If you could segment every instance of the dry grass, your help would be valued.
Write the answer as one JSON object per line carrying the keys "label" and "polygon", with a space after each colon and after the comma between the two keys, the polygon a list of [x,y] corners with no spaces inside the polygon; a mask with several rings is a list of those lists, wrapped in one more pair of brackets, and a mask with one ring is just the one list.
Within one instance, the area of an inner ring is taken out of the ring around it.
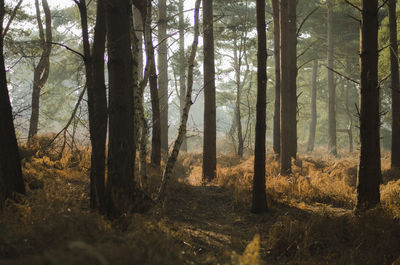
{"label": "dry grass", "polygon": [[[381,207],[358,216],[353,213],[352,209],[355,203],[356,189],[357,154],[344,155],[340,158],[328,158],[324,149],[317,150],[313,155],[300,155],[298,160],[293,162],[293,173],[289,176],[280,176],[279,163],[271,156],[267,158],[266,172],[266,187],[270,210],[266,215],[253,215],[249,213],[254,157],[241,159],[236,156],[222,155],[218,157],[217,177],[211,184],[201,185],[201,153],[185,153],[178,159],[174,177],[170,184],[167,202],[146,214],[132,214],[112,222],[89,210],[88,185],[89,152],[85,151],[67,152],[61,160],[57,160],[54,146],[44,148],[39,143],[34,149],[23,147],[23,171],[27,186],[27,195],[18,197],[18,201],[7,201],[6,208],[0,219],[0,264],[102,264],[293,264],[390,264],[400,257],[400,188],[399,171],[390,170],[389,156],[385,154],[382,160],[383,178],[384,182],[381,186]],[[149,193],[156,192],[160,181],[161,169],[148,165]]]}

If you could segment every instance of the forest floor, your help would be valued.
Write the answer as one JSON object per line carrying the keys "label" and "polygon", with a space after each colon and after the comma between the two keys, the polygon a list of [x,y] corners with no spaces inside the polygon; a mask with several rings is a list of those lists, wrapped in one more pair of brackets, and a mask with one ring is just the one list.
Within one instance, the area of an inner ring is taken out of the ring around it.
{"label": "forest floor", "polygon": [[[300,155],[298,160],[293,162],[293,174],[288,177],[279,176],[278,163],[272,156],[267,159],[267,195],[270,208],[266,214],[257,215],[249,212],[251,200],[251,182],[253,171],[253,158],[241,159],[234,156],[222,155],[218,157],[217,179],[208,185],[201,184],[201,154],[191,153],[183,154],[179,159],[166,201],[145,214],[131,214],[111,222],[89,209],[88,186],[89,155],[85,151],[71,153],[58,160],[53,150],[44,150],[39,147],[34,152],[27,149],[22,149],[24,177],[27,183],[27,195],[17,197],[15,201],[8,201],[4,212],[0,217],[0,265],[25,264],[49,264],[54,265],[91,264],[255,264],[400,264],[400,180],[400,171],[389,170],[388,156],[382,158],[383,180],[381,187],[382,206],[362,214],[354,214],[357,154],[344,155],[340,158],[325,157],[323,150],[312,156]],[[149,166],[150,185],[149,192],[155,190],[159,182],[160,171]]]}

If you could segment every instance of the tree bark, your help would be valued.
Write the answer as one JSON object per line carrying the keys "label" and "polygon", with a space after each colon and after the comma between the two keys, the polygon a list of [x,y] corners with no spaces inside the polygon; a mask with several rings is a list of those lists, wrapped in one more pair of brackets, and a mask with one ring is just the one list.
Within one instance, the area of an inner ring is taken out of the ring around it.
{"label": "tree bark", "polygon": [[235,109],[234,113],[235,117],[234,120],[236,124],[235,126],[237,130],[237,136],[238,144],[237,153],[239,157],[243,157],[244,146],[244,142],[242,129],[241,116],[241,109],[240,111],[241,104],[242,86],[241,77],[241,73],[242,47],[239,48],[237,44],[237,40],[235,36],[234,45],[234,68],[235,72],[236,94]]}
{"label": "tree bark", "polygon": [[147,148],[148,126],[144,111],[143,100],[144,89],[148,82],[148,73],[144,78],[143,73],[143,34],[142,15],[136,7],[133,7],[133,20],[132,31],[136,34],[132,34],[133,64],[133,74],[134,78],[137,78],[137,82],[134,82],[135,110],[135,123],[139,125],[135,131],[137,134],[135,138],[139,144],[139,176],[140,185],[142,188],[146,186],[147,182]]}
{"label": "tree bark", "polygon": [[286,0],[282,0],[280,7],[280,15],[281,37],[280,41],[281,49],[280,55],[281,55],[281,126],[281,174],[286,175],[291,173],[291,159],[296,158],[297,148],[297,99],[296,88],[297,66],[297,61],[296,46],[297,42],[296,21],[296,1]]}
{"label": "tree bark", "polygon": [[274,49],[275,71],[275,94],[274,107],[273,130],[273,149],[275,154],[280,155],[280,82],[280,29],[279,0],[271,0],[272,8],[273,19],[274,31]]}
{"label": "tree bark", "polygon": [[317,78],[318,64],[318,60],[314,60],[313,62],[312,79],[311,101],[311,118],[309,135],[307,149],[308,152],[312,152],[314,148],[316,130],[317,118],[317,108],[316,104],[317,88]]}
{"label": "tree bark", "polygon": [[216,120],[215,81],[215,72],[214,49],[213,17],[213,0],[205,0],[203,3],[203,37],[204,45],[203,49],[204,53],[204,62],[203,66],[204,74],[204,128],[203,151],[203,163],[202,178],[204,182],[210,181],[214,179],[216,174]]}
{"label": "tree bark", "polygon": [[[183,109],[185,105],[186,85],[186,66],[185,61],[186,63],[185,54],[185,50],[184,17],[184,0],[179,0],[179,83],[180,91],[179,89],[180,96],[179,94],[180,110],[180,115],[181,117],[183,113]],[[187,145],[186,132],[185,132],[183,141],[181,147],[182,151],[187,151]]]}
{"label": "tree bark", "polygon": [[172,175],[175,163],[179,154],[180,147],[183,142],[186,132],[186,127],[190,108],[193,103],[191,99],[192,94],[193,82],[194,61],[195,59],[198,44],[199,28],[199,14],[200,4],[201,0],[196,0],[195,6],[194,25],[194,38],[191,52],[188,63],[188,74],[186,99],[178,133],[178,137],[175,141],[174,146],[172,152],[167,161],[166,167],[163,176],[157,200],[159,202],[163,201],[166,195],[166,189],[169,181]]}
{"label": "tree bark", "polygon": [[151,63],[149,66],[150,75],[149,78],[150,87],[150,91],[152,110],[152,143],[151,160],[152,164],[160,166],[161,160],[161,129],[160,108],[158,91],[157,76],[155,62],[154,49],[152,40],[151,23],[151,14],[152,4],[150,0],[147,0],[147,13],[145,17],[145,37],[146,55],[149,59]]}
{"label": "tree bark", "polygon": [[373,207],[380,202],[379,186],[381,182],[380,142],[379,135],[379,126],[380,122],[379,111],[379,104],[378,65],[378,0],[362,0],[361,42],[360,51],[361,74],[360,79],[361,82],[360,93],[360,158],[358,172],[357,195],[357,202],[356,209],[363,210]]}
{"label": "tree bark", "polygon": [[266,142],[265,138],[266,134],[266,82],[267,84],[266,67],[267,54],[266,45],[266,35],[265,12],[265,0],[256,0],[257,24],[257,71],[257,97],[256,116],[255,145],[254,172],[252,194],[252,206],[251,211],[254,213],[259,213],[267,211],[267,206],[265,186],[265,168],[266,152],[265,148]]}
{"label": "tree bark", "polygon": [[105,1],[107,33],[108,67],[109,77],[109,131],[108,154],[108,173],[106,189],[107,195],[107,214],[112,217],[118,217],[133,210],[133,203],[136,190],[134,178],[135,147],[134,138],[134,115],[132,64],[132,58],[130,36],[130,0]]}
{"label": "tree bark", "polygon": [[80,12],[82,31],[83,47],[85,59],[86,81],[88,96],[89,127],[91,144],[92,148],[90,178],[91,182],[90,186],[91,208],[94,209],[98,208],[101,213],[104,213],[106,209],[105,186],[105,150],[107,127],[107,103],[104,70],[104,59],[106,32],[105,15],[104,4],[103,0],[97,0],[96,22],[93,45],[93,52],[91,51],[88,30],[86,0],[80,0],[77,4]]}
{"label": "tree bark", "polygon": [[328,39],[327,47],[328,45],[327,54],[327,63],[328,67],[327,71],[328,85],[329,103],[328,110],[328,152],[333,155],[337,156],[336,131],[336,95],[333,72],[329,69],[333,69],[333,57],[334,53],[333,34],[332,27],[333,29],[333,4],[332,0],[327,0],[327,7],[328,11],[327,16],[327,41]]}
{"label": "tree bark", "polygon": [[390,52],[391,72],[392,106],[392,135],[391,158],[391,168],[400,168],[400,85],[399,76],[398,53],[397,26],[396,13],[396,6],[397,0],[389,0],[388,4],[389,8],[390,39]]}
{"label": "tree bark", "polygon": [[[0,147],[0,209],[1,211],[5,198],[12,198],[13,193],[16,192],[24,194],[25,192],[25,187],[21,169],[20,159],[13,121],[12,109],[7,86],[6,71],[4,62],[3,37],[2,35],[0,38]],[[0,32],[3,32],[3,20],[5,12],[4,5],[4,0],[0,0]]]}
{"label": "tree bark", "polygon": [[46,28],[44,32],[41,16],[39,4],[39,0],[35,0],[36,16],[39,31],[40,43],[40,47],[42,51],[41,57],[38,64],[34,67],[34,75],[32,95],[31,113],[29,130],[28,135],[28,144],[30,144],[33,137],[37,135],[38,131],[39,120],[40,100],[40,94],[43,87],[47,81],[49,75],[50,67],[50,56],[52,45],[52,27],[51,25],[52,21],[51,12],[48,5],[47,0],[42,0],[42,4],[45,15],[45,24]]}
{"label": "tree bark", "polygon": [[159,82],[160,102],[160,112],[161,148],[164,152],[168,152],[168,66],[167,31],[167,7],[166,0],[160,0],[158,9],[159,13],[158,32],[158,67],[159,77],[158,84]]}

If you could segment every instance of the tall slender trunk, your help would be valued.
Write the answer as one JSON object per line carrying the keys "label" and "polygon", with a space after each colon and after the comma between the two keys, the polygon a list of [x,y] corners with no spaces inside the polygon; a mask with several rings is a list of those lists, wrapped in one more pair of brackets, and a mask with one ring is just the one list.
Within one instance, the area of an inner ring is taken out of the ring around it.
{"label": "tall slender trunk", "polygon": [[312,152],[314,148],[316,130],[317,118],[317,108],[316,104],[317,88],[317,80],[318,64],[318,60],[314,60],[313,62],[312,79],[311,101],[311,118],[309,134],[307,149],[308,152]]}
{"label": "tall slender trunk", "polygon": [[256,0],[257,24],[257,82],[257,95],[256,118],[256,132],[254,159],[254,171],[252,195],[252,212],[257,213],[265,212],[267,210],[267,206],[265,186],[265,178],[266,142],[265,138],[266,132],[266,86],[267,82],[266,69],[267,52],[266,47],[266,35],[265,12],[265,0]]}
{"label": "tall slender trunk", "polygon": [[135,7],[133,7],[133,26],[132,30],[136,33],[132,35],[133,63],[133,74],[134,78],[137,78],[137,82],[134,82],[135,110],[135,123],[138,124],[136,132],[137,134],[135,138],[139,144],[139,172],[140,178],[139,178],[141,187],[145,186],[147,182],[147,148],[148,126],[144,111],[143,103],[144,89],[148,81],[146,76],[144,81],[143,78],[143,32],[142,15],[139,10]]}
{"label": "tall slender trunk", "polygon": [[96,190],[98,207],[101,212],[105,211],[106,204],[105,199],[105,164],[106,152],[105,148],[106,142],[108,115],[107,116],[107,101],[104,68],[104,55],[105,51],[106,29],[105,19],[104,0],[97,0],[97,10],[96,21],[93,44],[92,63],[93,61],[93,92],[89,92],[89,86],[88,89],[88,94],[91,93],[95,105],[93,110],[94,112],[95,125],[91,134],[93,138],[92,141],[92,160],[94,173],[92,173],[96,183]]}
{"label": "tall slender trunk", "polygon": [[389,6],[389,13],[390,35],[390,47],[391,77],[392,101],[392,135],[391,158],[391,168],[400,168],[400,85],[399,76],[398,53],[397,26],[396,13],[396,6],[397,0],[389,0],[388,4]]}
{"label": "tall slender trunk", "polygon": [[291,173],[291,159],[296,158],[297,148],[297,99],[296,88],[297,66],[297,61],[296,46],[297,42],[296,21],[296,1],[288,0],[281,0],[280,11],[280,17],[281,37],[280,41],[281,47],[280,55],[281,55],[281,133],[281,174],[285,175]]}
{"label": "tall slender trunk", "polygon": [[[0,210],[1,210],[5,199],[12,197],[13,192],[25,193],[25,188],[22,174],[17,142],[14,128],[12,110],[7,85],[6,71],[4,62],[3,47],[3,35],[0,38],[0,147]],[[4,7],[4,0],[0,0],[0,32],[3,33],[3,20],[5,12]]]}
{"label": "tall slender trunk", "polygon": [[[186,87],[186,69],[185,49],[184,18],[184,0],[179,0],[179,85],[180,89],[179,93],[180,93],[179,99],[180,105],[180,116],[182,116],[185,103]],[[181,148],[183,151],[187,151],[187,145],[186,132],[185,132],[182,143]]]}
{"label": "tall slender trunk", "polygon": [[47,0],[42,0],[42,4],[45,15],[45,24],[46,28],[44,31],[39,4],[39,0],[35,0],[36,17],[38,25],[40,41],[40,45],[42,52],[39,62],[34,69],[34,75],[32,95],[31,113],[29,130],[28,135],[28,144],[30,144],[32,139],[38,132],[39,120],[40,98],[40,94],[43,87],[47,81],[49,75],[50,67],[50,56],[52,45],[52,29],[51,25],[52,21],[51,12],[49,8]]}
{"label": "tall slender trunk", "polygon": [[346,89],[345,94],[346,92],[345,99],[345,111],[347,116],[349,120],[349,123],[347,131],[348,135],[349,145],[349,153],[352,153],[353,151],[353,135],[352,131],[353,127],[353,116],[351,112],[350,113],[349,100],[349,96],[350,86],[347,82],[346,87]]}
{"label": "tall slender trunk", "polygon": [[158,49],[158,65],[159,79],[158,81],[159,85],[160,99],[160,118],[161,148],[164,152],[168,152],[168,61],[167,54],[168,56],[167,41],[167,7],[166,0],[160,0],[158,8],[159,15],[158,30],[158,40],[159,44]]}
{"label": "tall slender trunk", "polygon": [[328,45],[327,54],[327,63],[328,67],[327,71],[328,81],[329,107],[328,114],[328,152],[335,156],[337,155],[336,134],[336,94],[334,80],[333,72],[330,70],[334,68],[333,67],[334,44],[333,43],[333,30],[332,32],[333,24],[333,4],[332,0],[327,0],[328,15],[327,16],[327,38],[328,42],[327,47]]}
{"label": "tall slender trunk", "polygon": [[107,33],[108,66],[109,78],[109,131],[108,154],[107,199],[107,212],[110,217],[118,217],[127,212],[131,211],[136,190],[134,178],[135,145],[134,140],[134,107],[132,65],[130,34],[131,34],[130,27],[130,0],[116,0],[112,2],[105,1]]}
{"label": "tall slender trunk", "polygon": [[178,132],[178,136],[175,141],[173,149],[170,156],[168,158],[165,170],[163,174],[162,183],[159,192],[157,200],[159,202],[164,200],[166,193],[166,189],[169,181],[173,173],[174,166],[176,161],[179,154],[180,148],[185,136],[187,122],[190,108],[193,103],[191,99],[192,93],[193,84],[193,80],[194,62],[197,50],[198,43],[199,29],[199,14],[200,4],[201,0],[196,0],[195,4],[194,27],[194,37],[190,56],[188,62],[188,75],[187,88],[186,99],[184,108],[183,113],[181,117],[180,126]]}
{"label": "tall slender trunk", "polygon": [[83,46],[85,60],[86,84],[88,96],[89,127],[92,150],[91,156],[90,187],[91,209],[98,208],[100,212],[104,213],[106,208],[105,189],[105,150],[107,126],[107,104],[104,71],[104,57],[106,32],[104,4],[103,0],[99,0],[97,3],[96,21],[93,45],[93,52],[91,51],[89,39],[87,13],[87,6],[85,0],[80,0],[77,4],[80,12],[82,32]]}
{"label": "tall slender trunk", "polygon": [[242,84],[241,79],[241,51],[239,51],[239,48],[237,44],[237,40],[235,36],[234,43],[234,67],[235,75],[236,91],[236,95],[235,110],[234,114],[235,116],[234,120],[236,124],[235,125],[235,126],[237,130],[237,136],[238,144],[237,153],[239,157],[243,157],[244,146],[244,142],[242,129],[241,116],[241,112],[240,108],[241,104]]}
{"label": "tall slender trunk", "polygon": [[280,78],[280,29],[279,0],[271,0],[272,8],[273,19],[274,31],[274,49],[275,71],[275,94],[274,107],[273,130],[273,149],[276,155],[280,155],[280,83],[281,85]]}
{"label": "tall slender trunk", "polygon": [[361,80],[360,95],[360,158],[358,172],[357,195],[357,203],[356,208],[359,210],[367,209],[379,204],[380,200],[379,186],[381,182],[380,142],[379,135],[379,126],[380,122],[379,111],[379,96],[378,73],[378,0],[362,0],[362,9],[360,57],[361,71],[360,82]]}
{"label": "tall slender trunk", "polygon": [[210,181],[215,178],[216,172],[216,120],[215,81],[215,72],[214,49],[213,17],[213,0],[205,0],[203,3],[203,39],[204,45],[203,49],[204,53],[204,62],[203,66],[204,72],[204,128],[203,151],[203,168],[202,175],[203,181]]}
{"label": "tall slender trunk", "polygon": [[151,62],[149,72],[150,70],[149,84],[150,82],[150,91],[152,110],[152,143],[151,160],[152,164],[156,165],[160,165],[161,159],[161,131],[160,108],[158,91],[157,76],[155,62],[154,49],[152,39],[151,18],[152,2],[148,0],[147,3],[147,12],[145,20],[145,37],[146,55]]}

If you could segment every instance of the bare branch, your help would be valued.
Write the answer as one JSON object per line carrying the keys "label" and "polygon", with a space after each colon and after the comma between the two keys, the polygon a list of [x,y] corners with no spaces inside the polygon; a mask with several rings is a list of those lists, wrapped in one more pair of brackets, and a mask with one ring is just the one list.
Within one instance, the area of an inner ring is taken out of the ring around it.
{"label": "bare branch", "polygon": [[8,32],[11,24],[15,17],[17,12],[21,5],[23,1],[24,0],[20,0],[17,4],[13,10],[11,15],[5,28],[3,32],[2,37],[4,38]]}
{"label": "bare branch", "polygon": [[296,33],[297,36],[299,36],[299,34],[304,24],[312,14],[316,12],[320,7],[321,6],[318,6],[312,10],[303,20],[300,25]]}
{"label": "bare branch", "polygon": [[53,42],[47,42],[47,43],[55,45],[60,46],[74,53],[79,56],[84,60],[86,60],[86,57],[81,53],[71,48],[64,44]]}
{"label": "bare branch", "polygon": [[346,76],[343,74],[327,66],[325,66],[327,69],[339,75],[352,82],[356,84],[360,85],[360,82],[353,79],[347,76]]}
{"label": "bare branch", "polygon": [[360,12],[362,12],[361,8],[360,8],[354,4],[347,0],[345,0],[346,3],[352,7],[356,9]]}

